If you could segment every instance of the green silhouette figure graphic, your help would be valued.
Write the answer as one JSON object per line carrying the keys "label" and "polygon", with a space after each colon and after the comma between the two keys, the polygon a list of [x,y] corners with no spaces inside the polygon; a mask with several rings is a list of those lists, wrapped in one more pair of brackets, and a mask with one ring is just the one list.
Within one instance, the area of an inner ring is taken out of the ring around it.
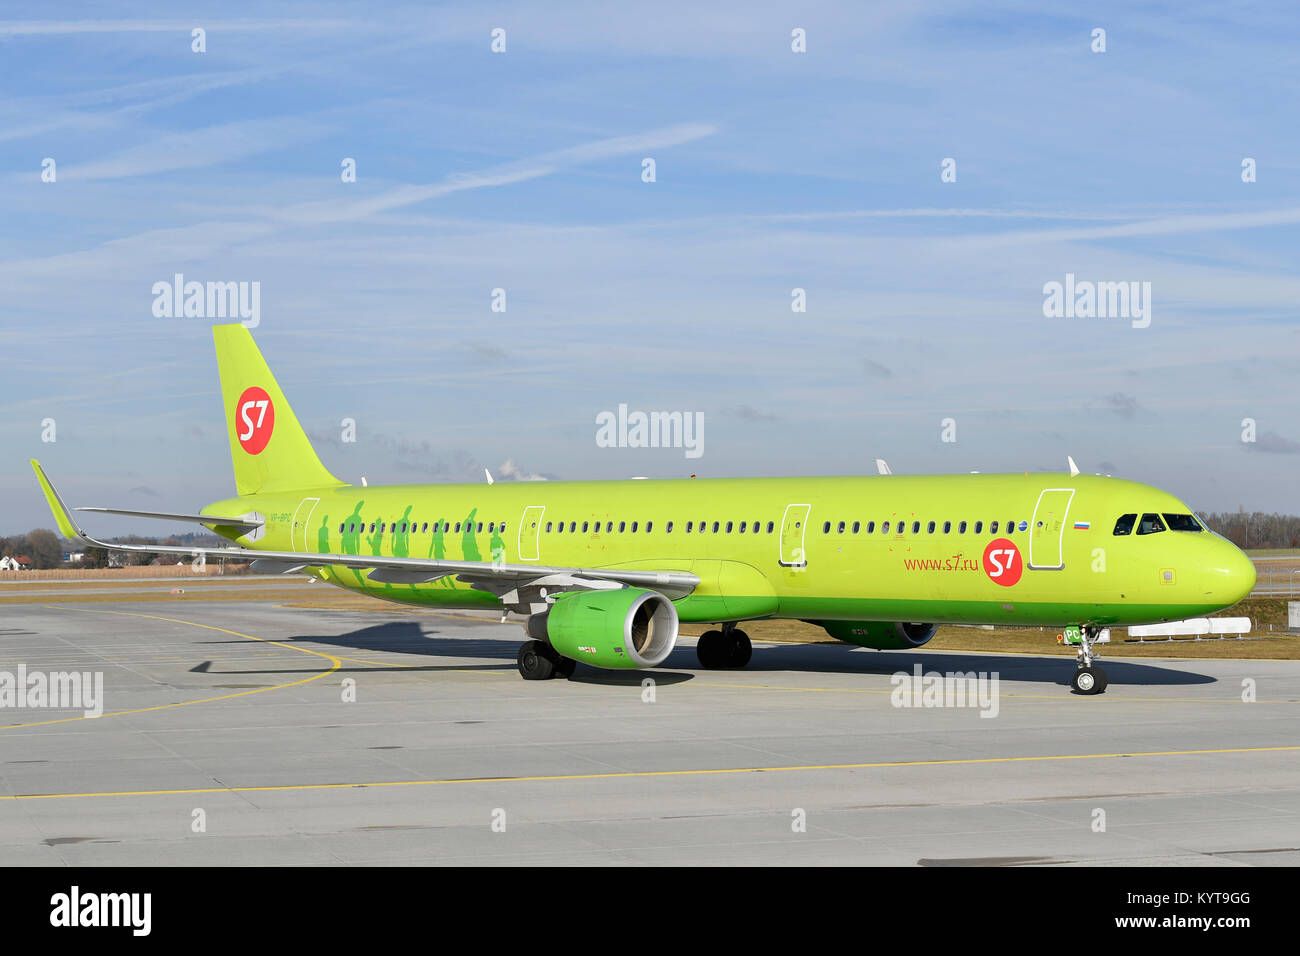
{"label": "green silhouette figure graphic", "polygon": [[[443,560],[446,556],[446,547],[445,534],[447,530],[447,522],[440,519],[435,521],[429,549],[428,557],[438,560]],[[438,585],[448,588],[455,588],[454,576],[448,575],[437,580]]]}
{"label": "green silhouette figure graphic", "polygon": [[407,505],[400,522],[395,522],[393,528],[392,554],[396,557],[404,558],[409,556],[409,530],[408,520],[413,506]]}
{"label": "green silhouette figure graphic", "polygon": [[477,509],[472,509],[465,521],[462,536],[462,548],[463,558],[468,561],[482,561],[482,556],[476,541],[474,528],[476,519]]}
{"label": "green silhouette figure graphic", "polygon": [[330,553],[329,542],[329,533],[328,522],[329,520],[328,515],[323,518],[322,524],[318,530],[317,553],[325,554]]}
{"label": "green silhouette figure graphic", "polygon": [[360,512],[364,505],[364,500],[357,503],[352,514],[346,519],[341,537],[341,549],[344,554],[353,555],[359,555],[359,541],[363,520]]}
{"label": "green silhouette figure graphic", "polygon": [[384,526],[383,520],[375,522],[375,533],[372,535],[367,535],[366,539],[371,548],[371,554],[374,556],[380,556],[382,547],[384,531],[382,530]]}
{"label": "green silhouette figure graphic", "polygon": [[498,530],[494,529],[490,540],[490,548],[493,564],[504,564],[506,560],[505,549],[505,543]]}

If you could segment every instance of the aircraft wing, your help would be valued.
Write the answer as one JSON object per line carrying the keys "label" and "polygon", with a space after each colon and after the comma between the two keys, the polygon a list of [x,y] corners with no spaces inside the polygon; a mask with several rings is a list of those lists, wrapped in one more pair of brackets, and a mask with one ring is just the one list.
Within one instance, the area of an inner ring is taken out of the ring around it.
{"label": "aircraft wing", "polygon": [[690,572],[583,568],[341,554],[303,553],[228,547],[213,548],[115,544],[94,539],[81,529],[36,460],[30,460],[62,536],[90,546],[119,551],[212,558],[251,562],[254,570],[269,573],[300,573],[310,568],[343,567],[368,571],[368,579],[383,583],[424,583],[451,575],[474,588],[494,593],[506,607],[519,613],[536,613],[548,607],[547,596],[564,591],[613,588],[633,586],[656,591],[673,600],[689,595],[701,580]]}

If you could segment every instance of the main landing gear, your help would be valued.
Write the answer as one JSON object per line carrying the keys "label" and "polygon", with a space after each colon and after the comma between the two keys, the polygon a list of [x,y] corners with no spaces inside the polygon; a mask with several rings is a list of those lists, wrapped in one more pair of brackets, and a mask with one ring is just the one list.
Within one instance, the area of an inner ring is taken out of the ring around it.
{"label": "main landing gear", "polygon": [[1108,684],[1106,672],[1094,663],[1097,655],[1092,646],[1101,629],[1094,625],[1086,625],[1081,628],[1077,661],[1077,669],[1072,680],[1072,688],[1080,694],[1093,695],[1104,693]]}
{"label": "main landing gear", "polygon": [[562,656],[548,644],[535,640],[528,640],[520,647],[517,657],[517,664],[521,677],[526,680],[544,680],[556,677],[567,679],[573,675],[577,661]]}
{"label": "main landing gear", "polygon": [[752,655],[752,645],[748,635],[733,623],[725,623],[720,630],[710,630],[701,635],[697,642],[696,650],[700,665],[707,669],[741,668],[748,664]]}

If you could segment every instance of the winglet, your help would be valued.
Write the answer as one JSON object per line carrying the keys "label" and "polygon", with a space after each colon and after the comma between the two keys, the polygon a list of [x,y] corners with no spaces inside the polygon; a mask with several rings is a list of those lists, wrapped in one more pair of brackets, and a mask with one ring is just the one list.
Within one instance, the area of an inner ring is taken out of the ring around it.
{"label": "winglet", "polygon": [[84,539],[84,534],[72,519],[70,512],[46,476],[38,461],[34,459],[30,459],[37,478],[62,536],[67,539]]}

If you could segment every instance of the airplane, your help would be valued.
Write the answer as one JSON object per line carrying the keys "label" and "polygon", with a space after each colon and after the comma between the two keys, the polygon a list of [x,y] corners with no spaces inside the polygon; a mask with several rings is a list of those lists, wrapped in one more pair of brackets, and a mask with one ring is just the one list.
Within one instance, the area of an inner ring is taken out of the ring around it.
{"label": "airplane", "polygon": [[1256,569],[1244,553],[1208,528],[1176,497],[1149,485],[1103,476],[1044,473],[899,476],[883,465],[872,476],[520,482],[426,485],[356,486],[338,479],[324,467],[246,327],[230,324],[212,326],[237,494],[185,515],[98,507],[77,510],[198,523],[232,542],[231,547],[197,548],[113,544],[84,533],[34,458],[31,463],[63,537],[108,550],[251,561],[253,572],[304,574],[349,590],[425,608],[487,608],[526,616],[526,639],[517,656],[518,672],[527,681],[572,676],[577,662],[608,669],[650,669],[664,662],[676,645],[681,621],[717,625],[698,638],[697,657],[703,668],[739,668],[749,663],[753,645],[739,624],[764,619],[795,619],[817,624],[838,641],[877,650],[921,648],[943,624],[1062,627],[1078,650],[1072,688],[1080,694],[1103,694],[1109,681],[1096,659],[1109,627],[1197,617],[1235,604],[1253,590]]}

